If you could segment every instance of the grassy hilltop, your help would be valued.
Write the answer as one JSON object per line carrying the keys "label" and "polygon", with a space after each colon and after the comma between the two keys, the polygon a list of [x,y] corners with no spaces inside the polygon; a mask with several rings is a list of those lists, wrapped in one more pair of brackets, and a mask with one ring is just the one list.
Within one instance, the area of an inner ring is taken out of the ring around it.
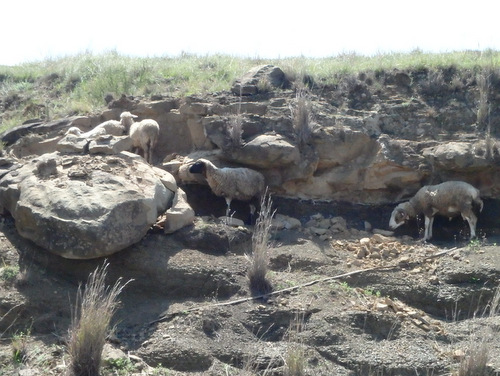
{"label": "grassy hilltop", "polygon": [[361,73],[372,73],[379,78],[385,70],[436,70],[453,68],[474,78],[477,73],[498,68],[500,64],[500,51],[468,51],[437,54],[430,54],[417,51],[406,54],[383,54],[372,57],[349,54],[340,55],[329,58],[310,58],[302,57],[278,59],[239,58],[226,55],[213,55],[201,56],[185,54],[177,57],[136,58],[112,52],[96,55],[88,53],[13,66],[0,66],[0,132],[34,118],[46,120],[72,115],[97,112],[106,107],[104,97],[110,93],[116,98],[122,94],[138,96],[151,96],[158,95],[180,97],[192,94],[212,93],[229,89],[234,80],[254,66],[262,64],[273,64],[279,66],[292,81],[301,82],[305,76],[319,87],[337,85],[346,78]]}

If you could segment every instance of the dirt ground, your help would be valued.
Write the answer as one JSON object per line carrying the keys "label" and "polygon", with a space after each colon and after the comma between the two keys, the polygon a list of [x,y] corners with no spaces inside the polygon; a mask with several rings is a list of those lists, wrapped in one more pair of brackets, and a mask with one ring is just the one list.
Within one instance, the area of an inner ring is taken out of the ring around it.
{"label": "dirt ground", "polygon": [[[193,227],[172,236],[153,231],[136,246],[110,257],[110,282],[117,277],[134,278],[121,295],[121,307],[116,316],[116,327],[105,348],[103,375],[249,375],[254,374],[287,375],[292,364],[301,364],[306,375],[456,375],[459,365],[477,349],[488,355],[488,373],[500,375],[499,303],[491,304],[500,276],[500,248],[486,239],[449,245],[425,244],[408,236],[394,238],[352,229],[321,239],[303,226],[294,230],[281,229],[274,232],[268,275],[274,292],[264,298],[251,296],[246,276],[248,244],[252,228],[230,229],[210,217],[198,218]],[[49,254],[18,236],[12,219],[6,216],[2,221],[0,239],[1,275],[0,282],[0,375],[63,375],[66,368],[65,342],[78,284],[103,260],[87,261],[64,260]]]}

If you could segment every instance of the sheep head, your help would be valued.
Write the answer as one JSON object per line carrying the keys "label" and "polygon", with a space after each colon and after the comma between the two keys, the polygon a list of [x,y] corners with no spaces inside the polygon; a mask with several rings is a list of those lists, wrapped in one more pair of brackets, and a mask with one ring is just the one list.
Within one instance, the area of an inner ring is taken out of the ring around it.
{"label": "sheep head", "polygon": [[135,115],[127,111],[123,112],[122,112],[120,116],[121,119],[126,118],[137,118],[137,115]]}
{"label": "sheep head", "polygon": [[121,113],[120,118],[122,125],[128,129],[129,129],[134,122],[134,119],[138,117],[137,116],[127,111]]}
{"label": "sheep head", "polygon": [[211,163],[206,160],[202,159],[200,159],[190,166],[189,171],[190,173],[197,174],[202,174],[206,179],[207,164],[209,163]]}
{"label": "sheep head", "polygon": [[405,202],[398,205],[393,211],[389,222],[389,226],[391,229],[395,229],[407,222],[410,219],[412,211],[410,207],[409,209],[410,204],[409,202]]}

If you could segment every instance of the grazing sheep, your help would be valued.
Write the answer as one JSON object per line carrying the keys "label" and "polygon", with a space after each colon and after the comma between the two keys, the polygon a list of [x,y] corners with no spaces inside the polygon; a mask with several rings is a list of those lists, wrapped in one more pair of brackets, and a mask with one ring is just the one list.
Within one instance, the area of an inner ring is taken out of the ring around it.
{"label": "grazing sheep", "polygon": [[[195,163],[190,166],[189,171],[191,173],[203,174],[214,194],[220,197],[224,197],[227,205],[226,216],[228,217],[230,213],[230,204],[233,199],[244,201],[249,201],[253,198],[260,199],[265,189],[265,180],[262,174],[254,170],[247,168],[228,168],[230,167],[220,168],[216,167],[213,163],[205,159],[198,159]],[[255,212],[255,207],[251,204],[251,214]]]}
{"label": "grazing sheep", "polygon": [[153,163],[153,150],[159,137],[159,125],[155,120],[149,119],[145,119],[139,122],[134,122],[134,118],[138,117],[128,112],[123,112],[121,115],[121,121],[128,130],[133,146],[135,149],[135,153],[139,153],[139,149],[142,149],[144,158],[151,164]]}
{"label": "grazing sheep", "polygon": [[390,228],[394,229],[400,226],[409,219],[423,213],[425,217],[425,224],[424,241],[431,239],[434,216],[437,214],[451,218],[460,215],[468,222],[470,229],[470,238],[476,238],[476,231],[477,217],[474,212],[475,208],[481,212],[483,208],[483,202],[480,198],[479,190],[467,183],[460,181],[450,181],[435,185],[424,186],[407,202],[399,204],[392,212],[389,224]]}

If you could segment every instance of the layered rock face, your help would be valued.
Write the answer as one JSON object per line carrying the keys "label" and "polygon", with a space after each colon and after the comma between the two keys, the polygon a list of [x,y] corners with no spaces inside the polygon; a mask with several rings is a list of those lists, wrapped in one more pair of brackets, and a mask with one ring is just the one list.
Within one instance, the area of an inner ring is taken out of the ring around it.
{"label": "layered rock face", "polygon": [[[19,127],[3,134],[2,139],[8,146],[8,152],[17,158],[40,156],[56,151],[63,155],[113,156],[131,148],[128,136],[105,136],[92,140],[79,139],[63,133],[70,127],[75,126],[86,132],[102,121],[119,118],[121,111],[131,111],[141,119],[152,118],[160,123],[160,137],[154,152],[154,165],[173,175],[179,184],[207,184],[203,179],[188,172],[189,163],[201,157],[212,160],[218,167],[250,167],[262,173],[271,192],[275,195],[304,199],[335,201],[372,205],[392,204],[410,198],[422,185],[439,183],[448,180],[465,180],[479,189],[483,198],[499,199],[499,185],[500,146],[493,126],[499,98],[492,83],[487,96],[491,111],[488,127],[478,115],[481,105],[481,91],[474,80],[467,80],[458,72],[445,72],[437,78],[430,72],[387,72],[382,76],[363,74],[357,77],[346,78],[333,88],[309,81],[300,89],[293,87],[279,67],[268,65],[254,68],[225,92],[204,96],[192,96],[180,99],[156,98],[152,101],[126,96],[111,102],[108,110],[97,116],[68,118],[48,123],[35,123]],[[44,188],[48,192],[56,192],[59,184],[69,184],[68,193],[76,183],[81,186],[63,200],[71,201],[77,191],[94,189],[119,195],[122,189],[128,194],[131,190],[150,192],[139,217],[144,217],[142,235],[153,216],[163,214],[170,197],[154,179],[149,179],[150,172],[142,171],[135,177],[137,183],[142,178],[141,189],[114,187],[126,184],[114,180],[112,189],[99,186],[103,171],[94,171],[84,179],[90,179],[83,185],[78,174]],[[54,175],[41,171],[19,184],[17,190],[11,189],[23,170],[41,168],[30,163],[17,172],[19,176],[3,178],[3,206],[20,218],[26,199],[34,201],[34,206],[48,206],[28,192],[27,184],[37,185],[43,174]],[[188,206],[179,214],[175,208],[170,213],[171,219],[178,222],[166,225],[167,232],[193,222],[193,213]],[[40,224],[26,225],[20,219],[19,230],[57,253],[74,252],[58,250],[57,242],[47,241],[39,234],[29,235]],[[114,252],[104,239],[101,254],[86,248],[71,257],[83,257]],[[87,207],[75,208],[76,214],[65,219],[86,218],[80,212],[94,211]],[[57,161],[54,176],[60,176],[60,170],[69,170]],[[73,233],[81,231],[82,225],[75,226]]]}
{"label": "layered rock face", "polygon": [[[342,82],[336,87],[326,87],[313,83],[309,89],[298,90],[290,85],[282,71],[277,67],[268,65],[256,68],[237,81],[231,91],[209,96],[192,96],[181,99],[164,99],[148,101],[124,97],[109,104],[110,109],[98,117],[76,118],[48,124],[31,125],[30,132],[49,133],[76,125],[86,131],[101,121],[118,118],[122,110],[130,111],[142,118],[153,118],[161,124],[160,139],[155,150],[155,163],[174,173],[180,182],[200,182],[191,176],[183,176],[178,166],[201,156],[209,157],[220,165],[244,165],[262,171],[273,192],[292,197],[372,204],[390,203],[407,198],[425,184],[435,184],[449,179],[465,180],[479,188],[486,197],[497,198],[499,194],[498,185],[499,145],[492,128],[481,125],[477,117],[480,100],[479,87],[472,81],[465,83],[459,73],[444,72],[438,81],[430,72],[387,72],[384,77],[361,75]],[[25,144],[16,147],[17,153],[38,152],[39,147]],[[300,106],[306,102],[307,119],[300,124]],[[490,105],[494,108],[496,102],[495,87],[490,87]],[[125,142],[109,145],[116,151],[127,148]],[[16,130],[3,135],[3,140],[15,140]],[[102,145],[92,144],[93,152],[103,152]]]}

